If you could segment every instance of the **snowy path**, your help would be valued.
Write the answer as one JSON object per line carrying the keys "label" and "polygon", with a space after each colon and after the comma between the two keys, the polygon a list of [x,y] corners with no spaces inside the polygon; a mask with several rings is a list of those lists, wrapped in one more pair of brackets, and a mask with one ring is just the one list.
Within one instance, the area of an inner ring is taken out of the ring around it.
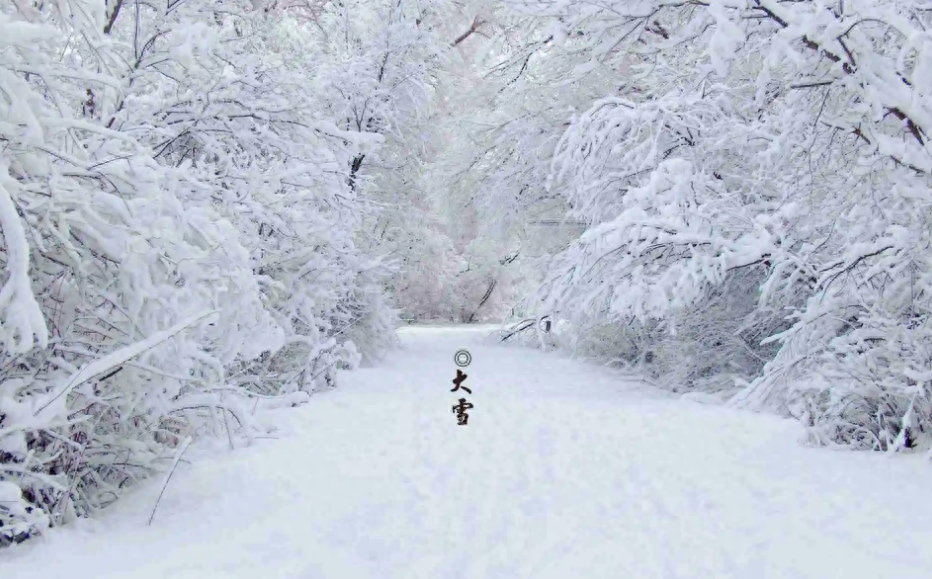
{"label": "snowy path", "polygon": [[[401,332],[405,348],[380,367],[342,375],[342,388],[317,397],[306,407],[279,411],[282,437],[197,462],[176,472],[151,527],[144,526],[159,485],[144,484],[99,520],[56,532],[47,539],[0,554],[0,576],[4,579],[353,579],[455,579],[459,578],[610,579],[699,578],[927,579],[932,576],[932,467],[917,458],[809,449],[798,446],[799,426],[790,421],[677,400],[622,382],[613,374],[547,353],[479,344],[476,329],[425,328]],[[451,409],[459,393],[451,393],[455,351],[463,346],[473,353],[465,385],[473,389],[469,426],[458,427]]]}

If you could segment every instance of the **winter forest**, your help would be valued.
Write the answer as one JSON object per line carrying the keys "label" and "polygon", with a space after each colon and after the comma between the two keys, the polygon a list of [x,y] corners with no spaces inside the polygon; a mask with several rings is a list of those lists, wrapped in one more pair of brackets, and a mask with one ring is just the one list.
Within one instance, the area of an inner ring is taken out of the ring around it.
{"label": "winter forest", "polygon": [[[360,368],[377,368],[398,346],[397,328],[425,324],[501,324],[497,348],[536,349],[636,374],[662,392],[700,395],[714,404],[796,420],[806,434],[799,446],[926,455],[932,439],[932,4],[918,0],[0,0],[0,549],[100,513],[142,481],[165,474],[189,442],[211,437],[239,450],[261,432],[253,423],[257,412],[314,403]],[[543,316],[554,320],[546,345],[534,320]]]}

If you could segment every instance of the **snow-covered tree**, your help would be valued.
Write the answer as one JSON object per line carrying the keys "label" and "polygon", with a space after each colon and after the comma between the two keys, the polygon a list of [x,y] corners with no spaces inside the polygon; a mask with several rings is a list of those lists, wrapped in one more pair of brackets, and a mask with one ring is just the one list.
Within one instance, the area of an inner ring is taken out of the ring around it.
{"label": "snow-covered tree", "polygon": [[305,42],[312,23],[244,2],[182,1],[152,4],[74,0],[48,2],[6,4],[0,11],[0,220],[4,241],[0,255],[5,273],[0,298],[0,544],[17,540],[109,504],[132,482],[161,468],[185,437],[206,431],[225,432],[231,442],[251,435],[250,414],[260,400],[332,384],[335,368],[356,365],[361,355],[374,355],[392,341],[392,315],[384,297],[381,265],[358,249],[354,240],[363,217],[361,204],[349,183],[349,163],[372,138],[338,128],[309,89],[315,62],[291,51]]}
{"label": "snow-covered tree", "polygon": [[[580,78],[608,68],[619,71],[618,88],[572,119],[555,152],[551,186],[565,195],[571,215],[589,224],[589,230],[561,256],[545,289],[551,306],[578,320],[664,327],[675,344],[682,328],[704,328],[691,342],[704,342],[703,355],[687,360],[704,366],[711,355],[722,373],[735,361],[739,381],[751,381],[734,402],[776,404],[803,415],[817,438],[881,449],[909,447],[931,435],[926,291],[927,206],[932,164],[927,136],[930,124],[927,78],[930,72],[929,12],[918,2],[778,2],[770,0],[688,3],[643,0],[631,2],[511,3],[517,10],[543,20],[577,59]],[[710,308],[726,288],[727,306]],[[725,337],[711,328],[732,328]],[[735,358],[745,350],[746,364]]]}

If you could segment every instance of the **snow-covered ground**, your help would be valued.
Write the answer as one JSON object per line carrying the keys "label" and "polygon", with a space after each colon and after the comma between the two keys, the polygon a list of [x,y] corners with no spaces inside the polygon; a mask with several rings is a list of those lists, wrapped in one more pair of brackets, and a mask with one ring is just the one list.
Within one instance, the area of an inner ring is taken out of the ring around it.
{"label": "snow-covered ground", "polygon": [[[340,389],[314,397],[306,407],[276,411],[279,437],[213,456],[197,444],[187,454],[198,459],[178,467],[150,527],[145,525],[160,488],[160,480],[141,485],[96,521],[85,521],[0,554],[0,576],[4,579],[312,579],[393,578],[610,579],[699,578],[927,579],[932,576],[932,468],[918,457],[841,452],[799,447],[800,426],[791,421],[670,398],[605,371],[551,354],[479,343],[487,328],[408,328],[401,331],[404,348],[379,367],[343,374]],[[464,385],[472,389],[469,425],[457,426],[451,407],[461,393],[451,393],[455,350],[466,347],[474,356]]]}

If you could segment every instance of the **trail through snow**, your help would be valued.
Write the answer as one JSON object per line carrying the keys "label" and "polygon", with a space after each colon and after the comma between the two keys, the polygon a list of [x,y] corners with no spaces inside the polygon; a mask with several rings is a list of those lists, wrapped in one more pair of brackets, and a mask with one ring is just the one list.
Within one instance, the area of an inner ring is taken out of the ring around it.
{"label": "trail through snow", "polygon": [[[488,327],[402,329],[403,348],[379,367],[343,374],[341,388],[315,397],[303,408],[274,411],[279,437],[213,457],[195,445],[171,480],[151,527],[146,524],[161,481],[145,482],[95,521],[81,521],[39,540],[0,553],[2,579],[461,579],[673,579],[875,578],[926,579],[932,576],[932,468],[917,457],[841,452],[799,446],[800,426],[792,421],[676,399],[621,378],[616,374],[551,354],[481,343]],[[457,426],[451,408],[462,393],[451,393],[455,351],[461,347],[473,353],[464,385],[473,390],[468,427]]]}

